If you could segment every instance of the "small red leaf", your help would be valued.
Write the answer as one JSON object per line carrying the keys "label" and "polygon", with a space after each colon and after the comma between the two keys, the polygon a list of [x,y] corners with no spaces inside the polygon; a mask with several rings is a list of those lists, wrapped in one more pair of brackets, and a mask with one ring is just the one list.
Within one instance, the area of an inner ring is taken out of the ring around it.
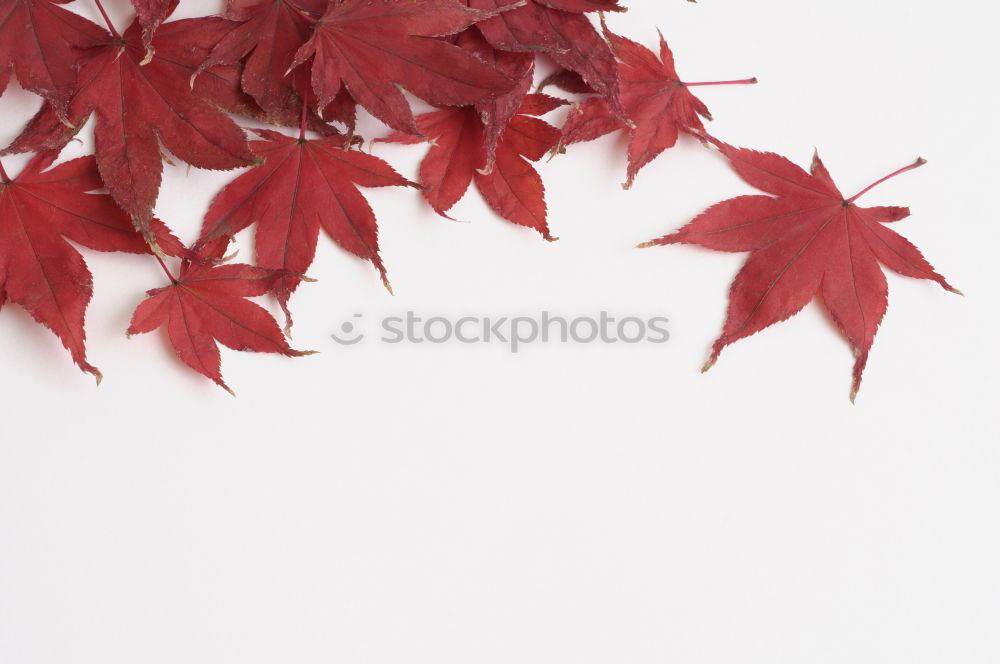
{"label": "small red leaf", "polygon": [[311,354],[290,348],[275,319],[264,308],[243,298],[263,295],[272,291],[284,277],[284,273],[241,264],[222,265],[184,262],[179,278],[172,285],[150,291],[149,297],[136,308],[128,331],[129,335],[148,333],[166,325],[169,340],[177,356],[186,364],[231,393],[222,376],[219,343],[233,350],[272,353],[295,357]]}

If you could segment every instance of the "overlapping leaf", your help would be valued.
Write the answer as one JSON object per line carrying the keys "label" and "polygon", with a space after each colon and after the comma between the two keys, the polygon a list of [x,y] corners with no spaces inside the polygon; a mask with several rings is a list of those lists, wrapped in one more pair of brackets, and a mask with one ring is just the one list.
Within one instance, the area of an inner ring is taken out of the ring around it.
{"label": "overlapping leaf", "polygon": [[606,99],[614,115],[622,122],[628,123],[627,113],[621,102],[617,69],[614,55],[588,18],[584,13],[596,11],[622,11],[618,0],[468,0],[470,6],[485,11],[500,11],[495,17],[479,22],[477,26],[492,45],[499,50],[547,54],[562,67],[578,73],[588,86]]}
{"label": "overlapping leaf", "polygon": [[[667,149],[675,145],[681,132],[700,136],[705,130],[700,118],[712,119],[708,109],[690,90],[690,84],[681,82],[676,72],[672,53],[661,34],[659,57],[644,46],[613,33],[604,26],[604,31],[620,63],[622,102],[635,127],[628,128],[616,114],[606,98],[594,97],[587,99],[568,116],[560,142],[561,146],[591,140],[621,129],[629,130],[628,163],[626,189],[631,186],[638,171]],[[755,78],[732,83],[756,83]],[[574,80],[570,78],[564,82],[571,86]],[[558,83],[564,80],[557,78],[552,81]]]}
{"label": "overlapping leaf", "polygon": [[[21,306],[38,322],[56,335],[81,369],[100,378],[100,373],[86,358],[84,318],[93,290],[92,276],[82,256],[66,239],[95,250],[146,253],[149,247],[108,195],[87,193],[102,188],[94,158],[84,156],[49,169],[57,154],[49,152],[35,155],[16,178],[9,182],[0,170],[0,305],[8,300]],[[178,255],[184,250],[157,219],[152,219],[151,226],[165,252]]]}
{"label": "overlapping leaf", "polygon": [[[545,114],[566,102],[545,95],[533,94],[525,97],[516,114],[509,120],[495,149],[494,166],[488,170],[484,168],[490,159],[487,136],[479,111],[473,107],[441,110],[422,115],[417,119],[418,129],[434,142],[420,166],[420,181],[424,188],[423,194],[432,207],[443,216],[465,193],[473,181],[488,204],[501,216],[514,223],[534,229],[547,239],[552,240],[548,225],[543,182],[528,160],[537,161],[555,145],[559,136],[558,130],[534,116]],[[414,144],[422,139],[398,131],[383,141]]]}
{"label": "overlapping leaf", "polygon": [[262,267],[283,270],[284,274],[276,280],[273,290],[287,315],[287,301],[313,260],[321,228],[346,251],[373,262],[388,287],[385,268],[379,255],[377,222],[373,210],[357,188],[413,185],[378,157],[345,148],[345,137],[336,136],[313,140],[296,139],[274,131],[255,130],[262,138],[251,143],[252,151],[264,161],[261,165],[239,176],[215,197],[204,220],[198,247],[224,247],[232,236],[255,223],[256,263]]}
{"label": "overlapping leaf", "polygon": [[50,104],[44,107],[8,151],[24,151],[62,148],[92,113],[96,114],[95,135],[96,157],[101,176],[111,195],[131,217],[135,226],[156,246],[150,223],[160,184],[163,158],[161,143],[181,160],[201,168],[227,170],[255,162],[241,129],[216,107],[195,95],[190,87],[191,74],[207,52],[199,45],[217,39],[210,31],[222,28],[219,18],[213,25],[202,19],[166,23],[157,30],[154,41],[155,55],[143,66],[146,53],[138,23],[133,24],[121,38],[110,37],[80,68],[78,91],[70,103],[66,114],[72,129],[61,122]]}
{"label": "overlapping leaf", "polygon": [[265,112],[275,114],[282,112],[294,96],[294,79],[287,75],[297,51],[311,37],[313,26],[326,10],[327,0],[228,0],[225,17],[233,22],[229,30],[215,45],[207,59],[199,68],[199,73],[215,65],[234,65],[246,58],[242,76],[242,89],[256,100]]}
{"label": "overlapping leaf", "polygon": [[388,2],[384,0],[343,0],[332,2],[309,40],[296,54],[293,66],[298,67],[312,59],[312,84],[320,109],[332,104],[345,87],[356,102],[393,129],[417,134],[412,112],[399,86],[435,105],[463,105],[479,103],[508,92],[515,84],[509,78],[462,48],[435,38],[457,33],[497,13],[472,9],[457,0],[408,0],[404,2]]}

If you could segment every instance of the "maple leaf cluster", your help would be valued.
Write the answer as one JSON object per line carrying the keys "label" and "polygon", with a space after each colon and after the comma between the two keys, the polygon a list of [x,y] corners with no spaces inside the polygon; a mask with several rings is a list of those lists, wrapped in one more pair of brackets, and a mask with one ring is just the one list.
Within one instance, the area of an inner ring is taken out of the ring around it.
{"label": "maple leaf cluster", "polygon": [[[169,21],[179,0],[132,0],[135,21],[120,33],[99,0],[89,0],[104,20],[103,27],[64,7],[74,0],[0,0],[0,95],[14,76],[23,88],[43,97],[42,107],[1,154],[34,153],[26,167],[13,179],[0,167],[0,304],[15,302],[58,337],[81,369],[101,377],[86,357],[84,319],[94,286],[84,258],[67,240],[90,249],[151,254],[170,281],[138,304],[128,334],[163,329],[181,361],[224,388],[218,343],[236,350],[304,355],[289,346],[290,300],[313,261],[321,230],[347,252],[371,262],[388,289],[375,212],[359,188],[413,186],[444,217],[472,184],[498,216],[551,240],[543,181],[532,162],[618,130],[628,134],[626,187],[632,185],[641,169],[687,134],[717,148],[746,181],[771,195],[742,197],[714,207],[677,233],[652,244],[694,243],[720,250],[753,252],[733,287],[729,317],[713,352],[796,312],[819,292],[858,354],[855,391],[888,299],[881,264],[911,276],[945,282],[908,242],[882,225],[906,216],[901,208],[860,208],[840,194],[817,158],[810,174],[779,157],[733,148],[709,135],[702,121],[712,116],[690,89],[700,85],[756,83],[756,79],[707,83],[682,82],[662,34],[658,54],[609,30],[602,13],[625,10],[616,0],[227,0],[223,15]],[[167,153],[194,167],[218,170],[246,169],[214,196],[194,245],[185,247],[154,214]],[[357,148],[364,141],[355,134],[359,106],[393,131],[376,141],[431,144],[412,183],[379,158]],[[93,119],[94,155],[56,165],[60,151]],[[255,264],[231,264],[225,254],[233,237],[252,226]],[[273,294],[286,317],[285,334],[268,311],[247,298]],[[543,59],[556,68],[533,93],[536,63]],[[549,85],[584,97],[575,104],[540,92]],[[436,108],[415,118],[404,90]],[[570,104],[562,128],[539,117]],[[276,128],[246,130],[239,117]]]}

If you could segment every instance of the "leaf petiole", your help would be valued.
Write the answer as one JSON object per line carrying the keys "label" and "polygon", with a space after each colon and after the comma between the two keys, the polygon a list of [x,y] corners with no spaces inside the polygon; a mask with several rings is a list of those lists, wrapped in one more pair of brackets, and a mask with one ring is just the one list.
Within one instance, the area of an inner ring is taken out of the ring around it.
{"label": "leaf petiole", "polygon": [[308,105],[306,96],[303,96],[301,103],[302,103],[302,108],[300,116],[299,139],[300,143],[305,141],[306,127],[307,121]]}
{"label": "leaf petiole", "polygon": [[101,0],[95,0],[95,3],[105,22],[110,32],[114,38],[119,39],[121,38],[119,33],[118,33],[105,9],[102,4]]}
{"label": "leaf petiole", "polygon": [[178,280],[174,276],[160,256],[154,252],[153,255],[166,275],[169,279],[172,284],[177,284]]}
{"label": "leaf petiole", "polygon": [[707,82],[681,82],[682,85],[686,87],[711,86],[724,85],[750,85],[758,83],[758,79],[755,77],[747,79]]}
{"label": "leaf petiole", "polygon": [[880,179],[867,187],[854,196],[848,199],[846,203],[853,203],[862,196],[879,185],[897,176],[920,167],[927,163],[927,160],[919,157],[915,162],[888,175]]}

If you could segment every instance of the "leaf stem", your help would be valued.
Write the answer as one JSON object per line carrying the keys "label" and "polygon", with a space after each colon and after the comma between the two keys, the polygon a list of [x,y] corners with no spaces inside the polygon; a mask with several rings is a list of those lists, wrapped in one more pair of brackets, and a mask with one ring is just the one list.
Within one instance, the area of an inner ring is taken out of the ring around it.
{"label": "leaf stem", "polygon": [[749,85],[758,83],[758,79],[755,77],[746,79],[722,81],[706,82],[682,82],[681,84],[687,87],[709,86],[726,85]]}
{"label": "leaf stem", "polygon": [[161,257],[155,253],[153,255],[166,275],[169,279],[172,284],[177,284],[178,282]]}
{"label": "leaf stem", "polygon": [[300,118],[300,124],[299,141],[305,141],[305,136],[307,120],[308,104],[305,96],[303,96],[301,101],[302,107]]}
{"label": "leaf stem", "polygon": [[0,183],[7,184],[11,181],[1,161],[0,164]]}
{"label": "leaf stem", "polygon": [[114,26],[100,0],[94,0],[96,5],[106,24],[110,32],[116,39],[121,39],[120,35]]}
{"label": "leaf stem", "polygon": [[878,180],[847,200],[848,203],[853,203],[859,198],[879,185],[897,176],[920,167],[928,162],[922,158],[918,158],[915,162],[888,175]]}

